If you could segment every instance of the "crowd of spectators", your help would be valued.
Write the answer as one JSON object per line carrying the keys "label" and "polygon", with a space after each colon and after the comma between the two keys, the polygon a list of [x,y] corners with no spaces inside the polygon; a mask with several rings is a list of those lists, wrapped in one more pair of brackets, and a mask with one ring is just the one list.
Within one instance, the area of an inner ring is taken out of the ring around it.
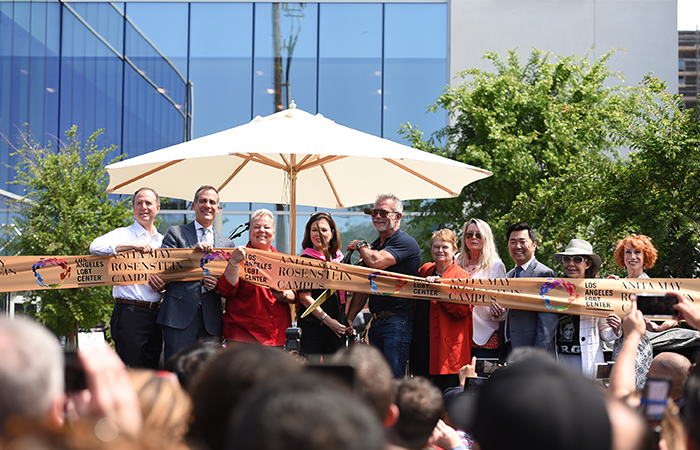
{"label": "crowd of spectators", "polygon": [[[55,335],[31,320],[0,318],[0,449],[277,450],[443,450],[539,448],[545,449],[658,450],[700,449],[700,374],[688,358],[675,352],[660,352],[652,361],[648,332],[663,332],[683,321],[697,330],[700,326],[700,311],[689,297],[674,292],[678,319],[659,325],[644,318],[633,298],[628,316],[602,318],[502,308],[498,303],[478,306],[331,291],[278,291],[247,283],[238,275],[248,247],[275,253],[273,213],[261,209],[252,214],[249,245],[235,249],[221,278],[206,274],[201,282],[165,283],[157,277],[140,287],[115,289],[114,327],[119,329],[116,352],[108,345],[65,353]],[[555,271],[536,260],[537,232],[524,222],[511,225],[505,233],[514,267],[509,272],[497,254],[490,226],[477,218],[465,222],[460,241],[451,229],[436,230],[431,239],[431,262],[419,267],[420,250],[415,240],[399,228],[404,207],[396,196],[380,193],[373,207],[365,210],[379,236],[373,243],[353,239],[345,250],[358,253],[367,267],[424,277],[430,283],[445,278],[513,278],[555,276]],[[170,229],[162,239],[152,223],[159,210],[159,195],[147,187],[136,192],[134,206],[135,224],[99,238],[91,246],[97,255],[137,250],[148,254],[160,243],[207,252],[226,240],[210,228],[219,209],[217,189],[204,185],[194,196],[195,223]],[[344,259],[336,221],[327,213],[316,213],[306,224],[302,257],[338,262]],[[573,238],[565,250],[555,255],[565,278],[596,279],[602,262],[588,241]],[[648,237],[633,235],[620,241],[614,258],[630,277],[642,277],[657,257]],[[285,348],[292,323],[288,304],[305,309],[324,294],[328,299],[302,321],[301,348]],[[603,341],[615,341],[615,363],[607,381],[594,380],[594,365],[604,362]],[[354,319],[368,302],[372,318],[366,340],[355,341]],[[153,339],[162,339],[153,325],[162,324],[165,353],[164,370],[154,369]],[[501,365],[491,374],[477,368],[477,356],[500,359]],[[227,306],[219,311],[222,296]]]}

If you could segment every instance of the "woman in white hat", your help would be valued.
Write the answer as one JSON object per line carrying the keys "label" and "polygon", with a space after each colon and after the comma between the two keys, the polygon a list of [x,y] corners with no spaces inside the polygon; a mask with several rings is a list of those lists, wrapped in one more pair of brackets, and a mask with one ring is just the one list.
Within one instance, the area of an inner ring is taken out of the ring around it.
{"label": "woman in white hat", "polygon": [[[560,314],[556,337],[557,360],[580,371],[587,377],[593,379],[594,375],[595,364],[605,362],[602,349],[601,340],[611,341],[619,337],[608,323],[606,319],[598,317]],[[598,277],[598,271],[602,263],[601,258],[594,253],[590,243],[581,239],[572,239],[564,252],[556,253],[554,258],[563,266],[565,276],[569,278],[589,279]]]}

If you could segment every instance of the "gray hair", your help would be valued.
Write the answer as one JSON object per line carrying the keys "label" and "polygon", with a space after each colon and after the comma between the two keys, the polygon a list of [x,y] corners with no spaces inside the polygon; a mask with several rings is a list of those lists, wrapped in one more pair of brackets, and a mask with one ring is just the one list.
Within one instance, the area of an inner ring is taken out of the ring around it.
{"label": "gray hair", "polygon": [[378,202],[388,200],[392,200],[394,204],[394,211],[399,213],[403,213],[403,203],[398,197],[391,193],[380,193],[375,200],[375,204]]}
{"label": "gray hair", "polygon": [[195,193],[194,200],[194,204],[198,203],[199,196],[202,191],[208,190],[212,190],[216,193],[217,197],[217,204],[220,203],[220,199],[218,190],[213,186],[209,185],[204,185],[199,187]]}
{"label": "gray hair", "polygon": [[60,345],[55,335],[42,326],[26,318],[11,319],[0,316],[0,424],[3,434],[8,419],[12,416],[18,416],[22,418],[43,420],[47,418],[53,402],[64,390],[64,356]]}
{"label": "gray hair", "polygon": [[250,217],[250,225],[257,218],[262,216],[263,217],[268,217],[272,219],[273,225],[273,231],[277,231],[276,230],[275,218],[273,214],[270,210],[263,208],[262,208],[253,212]]}

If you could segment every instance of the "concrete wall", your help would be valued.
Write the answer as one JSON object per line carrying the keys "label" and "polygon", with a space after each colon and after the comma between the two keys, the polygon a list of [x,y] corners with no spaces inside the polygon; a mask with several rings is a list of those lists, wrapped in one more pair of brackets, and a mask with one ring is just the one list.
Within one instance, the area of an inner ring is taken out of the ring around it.
{"label": "concrete wall", "polygon": [[[490,71],[495,70],[491,63],[481,59],[485,51],[496,51],[503,57],[508,49],[518,49],[522,59],[526,60],[533,47],[551,51],[556,55],[586,54],[595,46],[593,57],[614,48],[625,47],[625,52],[617,52],[608,63],[612,70],[622,72],[627,84],[635,85],[649,72],[667,82],[670,92],[678,93],[678,44],[676,0],[450,0],[449,71],[451,80],[459,70],[475,67]],[[449,82],[454,85],[459,82],[453,80]]]}

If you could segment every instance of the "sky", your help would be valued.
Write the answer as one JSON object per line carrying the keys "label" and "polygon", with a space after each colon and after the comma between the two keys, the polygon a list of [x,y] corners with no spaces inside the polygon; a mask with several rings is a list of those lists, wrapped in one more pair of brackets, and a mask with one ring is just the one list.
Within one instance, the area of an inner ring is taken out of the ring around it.
{"label": "sky", "polygon": [[684,31],[700,29],[700,0],[678,0],[678,10],[677,8],[678,16],[678,30]]}

